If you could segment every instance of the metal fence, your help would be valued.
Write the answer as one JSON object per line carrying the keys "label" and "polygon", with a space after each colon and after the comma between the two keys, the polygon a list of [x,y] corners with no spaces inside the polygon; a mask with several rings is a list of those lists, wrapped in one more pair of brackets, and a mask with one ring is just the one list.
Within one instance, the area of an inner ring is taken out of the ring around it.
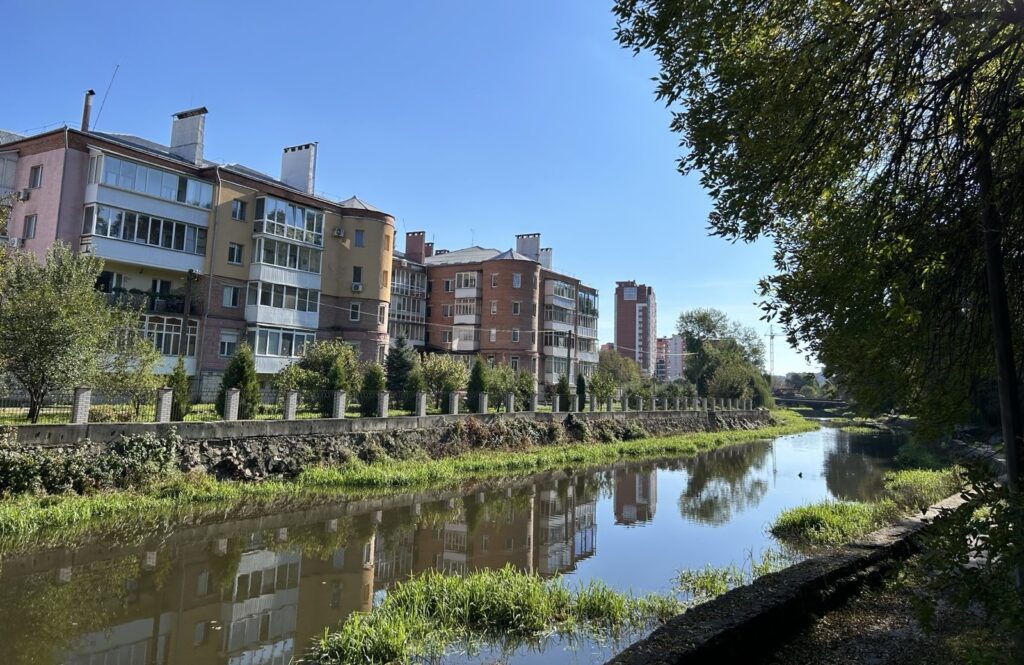
{"label": "metal fence", "polygon": [[35,423],[46,424],[61,424],[70,422],[74,395],[74,390],[53,391],[45,394],[38,404],[34,405],[30,395],[23,391],[14,390],[0,393],[0,425],[18,425]]}

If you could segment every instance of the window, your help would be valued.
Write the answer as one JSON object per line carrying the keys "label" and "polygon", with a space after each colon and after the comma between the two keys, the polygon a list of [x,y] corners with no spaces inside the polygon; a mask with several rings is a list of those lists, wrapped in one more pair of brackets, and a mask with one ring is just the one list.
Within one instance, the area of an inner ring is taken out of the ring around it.
{"label": "window", "polygon": [[378,324],[382,325],[385,324],[387,315],[387,308],[385,304],[380,304],[378,311]]}
{"label": "window", "polygon": [[477,272],[461,272],[456,274],[456,288],[477,288]]}
{"label": "window", "polygon": [[161,354],[171,356],[178,355],[180,347],[184,344],[184,356],[195,357],[196,343],[198,335],[198,321],[189,320],[186,333],[183,341],[182,328],[182,317],[165,317],[161,315],[144,315],[140,318],[139,327],[140,333],[151,340]]}
{"label": "window", "polygon": [[360,229],[355,229],[354,245],[357,247],[365,247],[365,234],[364,230]]}
{"label": "window", "polygon": [[477,303],[476,299],[468,298],[461,298],[456,300],[455,307],[455,315],[477,315]]}
{"label": "window", "polygon": [[361,304],[358,302],[354,302],[350,304],[350,321],[359,321],[361,317],[361,311],[360,313]]}
{"label": "window", "polygon": [[352,279],[353,283],[362,283],[362,266],[354,266],[352,270]]}
{"label": "window", "polygon": [[299,245],[269,238],[259,237],[254,240],[254,248],[252,254],[253,263],[262,263],[316,274],[320,274],[322,250],[316,248]]}
{"label": "window", "polygon": [[387,270],[383,270],[381,274],[381,288],[388,288],[389,284],[389,273]]}
{"label": "window", "polygon": [[391,248],[390,243],[391,239],[390,235],[386,234],[384,236],[384,247],[385,251],[390,251]]}
{"label": "window", "polygon": [[223,288],[223,306],[227,308],[237,308],[239,304],[240,288],[236,286],[227,286]]}
{"label": "window", "polygon": [[519,342],[520,338],[520,333],[519,329],[513,329],[511,332],[511,341],[514,342]]}
{"label": "window", "polygon": [[453,306],[450,304],[442,304],[442,318],[449,318],[452,316],[452,312]]}
{"label": "window", "polygon": [[518,372],[519,368],[519,356],[512,356],[510,359],[510,367],[514,372]]}
{"label": "window", "polygon": [[29,179],[29,188],[33,188],[33,189],[41,187],[43,175],[43,165],[37,165],[30,168]]}
{"label": "window", "polygon": [[153,279],[151,282],[151,292],[162,295],[169,295],[171,290],[171,283],[169,280]]}
{"label": "window", "polygon": [[82,231],[83,235],[94,235],[161,247],[193,254],[205,255],[207,232],[205,228],[127,211],[102,205],[90,205],[85,207]]}
{"label": "window", "polygon": [[553,295],[570,300],[576,300],[576,289],[574,285],[558,280],[554,280],[552,289]]}
{"label": "window", "polygon": [[522,279],[522,275],[519,273],[513,273],[512,278],[512,286],[517,289],[521,287]]}
{"label": "window", "polygon": [[517,301],[512,301],[512,314],[518,316],[521,312],[521,302]]}
{"label": "window", "polygon": [[315,342],[315,333],[306,331],[281,328],[270,328],[259,326],[254,328],[250,328],[247,333],[247,342],[254,350],[257,355],[264,355],[290,357],[298,357],[303,355],[307,345]]}
{"label": "window", "polygon": [[491,300],[490,303],[490,314],[492,315],[496,315],[497,313],[497,307],[498,305],[497,300]]}
{"label": "window", "polygon": [[4,156],[0,156],[0,189],[9,189],[13,190],[15,188],[17,159],[13,156],[9,157]]}
{"label": "window", "polygon": [[238,331],[220,331],[219,346],[218,352],[220,357],[225,358],[233,356],[237,350],[239,335]]}
{"label": "window", "polygon": [[491,287],[495,289],[498,285],[498,274],[491,274]]}
{"label": "window", "polygon": [[449,279],[445,279],[443,282],[443,287],[444,292],[453,292],[453,280]]}
{"label": "window", "polygon": [[442,333],[442,343],[450,343],[452,340],[452,332],[449,330],[443,330]]}
{"label": "window", "polygon": [[246,221],[247,217],[247,204],[244,200],[234,199],[232,203],[231,215],[233,219],[241,221]]}
{"label": "window", "polygon": [[25,216],[24,221],[23,234],[23,238],[30,239],[35,237],[36,231],[37,215],[35,214]]}
{"label": "window", "polygon": [[228,255],[227,260],[229,264],[242,265],[242,258],[243,246],[236,243],[228,243]]}
{"label": "window", "polygon": [[311,209],[269,196],[263,196],[256,199],[253,233],[266,233],[288,239],[319,246],[323,245],[323,231],[325,212]]}
{"label": "window", "polygon": [[637,301],[637,287],[623,287],[623,300],[630,301]]}
{"label": "window", "polygon": [[280,308],[304,312],[317,312],[319,308],[319,297],[320,293],[318,290],[265,282],[250,282],[248,286],[247,304],[253,305],[258,304],[262,306]]}
{"label": "window", "polygon": [[487,358],[487,363],[489,367],[494,367],[495,362],[495,358],[494,355],[488,355]]}
{"label": "window", "polygon": [[494,342],[496,342],[496,330],[495,328],[491,328],[489,332],[489,341],[493,343]]}
{"label": "window", "polygon": [[212,184],[192,179],[173,173],[109,155],[105,155],[103,159],[102,180],[103,184],[174,202],[203,208],[208,210],[212,208],[213,188]]}

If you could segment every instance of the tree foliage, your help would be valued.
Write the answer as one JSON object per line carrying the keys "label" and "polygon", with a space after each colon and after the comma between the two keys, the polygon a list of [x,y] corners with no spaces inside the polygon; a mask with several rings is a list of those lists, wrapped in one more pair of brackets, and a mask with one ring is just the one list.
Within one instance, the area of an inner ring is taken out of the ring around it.
{"label": "tree foliage", "polygon": [[117,331],[134,327],[136,313],[110,305],[94,287],[103,265],[102,260],[93,256],[73,253],[67,245],[57,242],[50,247],[42,264],[30,251],[13,251],[0,253],[0,369],[12,377],[30,398],[29,419],[36,423],[45,398],[53,391],[69,389],[93,381],[111,349],[117,349]]}
{"label": "tree foliage", "polygon": [[505,396],[510,394],[515,395],[517,379],[516,373],[508,364],[497,364],[488,369],[486,383],[490,403],[500,411],[504,408],[504,402]]}
{"label": "tree foliage", "polygon": [[303,402],[315,408],[325,417],[333,416],[333,391],[338,390],[345,391],[348,399],[354,399],[361,389],[363,368],[354,347],[338,339],[320,340],[306,346],[302,358],[285,368],[274,377],[274,387],[281,401],[288,390],[298,390]]}
{"label": "tree foliage", "polygon": [[561,374],[555,387],[554,395],[559,399],[559,410],[565,412],[571,408],[572,393],[570,383],[566,374]]}
{"label": "tree foliage", "polygon": [[132,410],[134,420],[139,420],[144,406],[155,404],[156,390],[164,384],[165,378],[154,373],[155,368],[161,357],[153,342],[141,334],[133,313],[125,317],[124,326],[114,332],[115,344],[105,352],[100,354],[100,368],[91,382],[100,393],[125,399]]}
{"label": "tree foliage", "polygon": [[586,379],[582,373],[578,373],[576,383],[576,392],[579,402],[579,410],[582,411],[586,410],[587,401],[587,383]]}
{"label": "tree foliage", "polygon": [[373,416],[377,414],[378,402],[378,393],[386,389],[386,375],[384,370],[379,363],[371,362],[366,366],[362,382],[362,391],[360,394],[360,411],[363,416]]}
{"label": "tree foliage", "polygon": [[192,405],[189,382],[183,358],[179,357],[166,385],[172,389],[171,420],[182,421],[189,415]]}
{"label": "tree foliage", "polygon": [[257,415],[261,399],[259,386],[255,366],[255,358],[251,347],[243,343],[238,346],[236,351],[229,361],[222,378],[216,399],[215,406],[217,413],[224,417],[226,412],[225,408],[226,390],[233,388],[240,389],[238,414],[238,418],[242,420],[252,419]]}
{"label": "tree foliage", "polygon": [[446,354],[428,354],[422,360],[421,365],[423,377],[428,389],[442,409],[447,409],[448,394],[466,389],[469,376],[469,371],[466,365],[456,357]]}
{"label": "tree foliage", "polygon": [[591,379],[589,386],[591,393],[594,394],[600,404],[605,404],[608,398],[614,397],[616,389],[618,388],[615,378],[610,371],[599,366],[597,370]]}
{"label": "tree foliage", "polygon": [[411,347],[403,335],[399,335],[394,347],[390,349],[385,362],[385,367],[387,382],[387,389],[391,391],[408,391],[407,383],[410,375],[418,365],[418,357],[415,348]]}
{"label": "tree foliage", "polygon": [[488,374],[486,365],[481,357],[477,356],[470,371],[467,389],[467,396],[470,412],[479,412],[479,397],[487,392],[488,388],[487,382]]}
{"label": "tree foliage", "polygon": [[603,370],[612,378],[618,387],[624,387],[634,383],[639,380],[641,373],[638,365],[633,359],[620,355],[616,350],[600,350],[598,369]]}

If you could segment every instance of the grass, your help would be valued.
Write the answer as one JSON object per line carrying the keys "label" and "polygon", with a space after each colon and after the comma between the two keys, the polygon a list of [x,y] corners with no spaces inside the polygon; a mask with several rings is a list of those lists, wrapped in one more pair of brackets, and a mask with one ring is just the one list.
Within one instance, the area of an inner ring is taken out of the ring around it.
{"label": "grass", "polygon": [[887,525],[908,514],[925,510],[931,505],[957,492],[962,485],[962,472],[957,466],[940,470],[913,469],[887,473],[882,498],[873,502],[855,502],[827,501],[788,509],[779,515],[769,529],[773,536],[785,541],[812,546],[840,546],[883,526]]}
{"label": "grass", "polygon": [[227,510],[245,511],[274,506],[294,506],[347,498],[455,486],[464,481],[530,474],[547,470],[603,464],[622,459],[651,459],[688,456],[722,446],[813,430],[818,426],[789,411],[775,412],[776,425],[758,429],[692,433],[622,442],[543,446],[520,452],[481,452],[436,460],[389,460],[369,464],[357,461],[338,466],[309,468],[292,480],[267,480],[255,483],[219,481],[202,474],[177,475],[157,481],[143,490],[106,492],[90,495],[21,496],[0,500],[0,551],[23,550],[108,533],[131,535],[166,528],[182,520],[193,524],[210,517],[221,516]]}
{"label": "grass", "polygon": [[678,573],[675,583],[676,589],[686,597],[685,605],[689,607],[706,602],[735,588],[749,584],[761,576],[781,570],[794,563],[793,558],[777,550],[770,549],[764,551],[759,559],[750,553],[745,564],[741,566],[734,564],[723,566],[708,565],[701,569],[684,569]]}
{"label": "grass", "polygon": [[673,596],[655,595],[635,597],[613,591],[600,581],[593,581],[570,589],[561,578],[547,579],[507,567],[497,570],[481,570],[462,578],[432,571],[398,584],[370,614],[352,614],[336,633],[327,634],[315,644],[305,661],[327,665],[404,662],[423,656],[438,656],[453,644],[472,643],[482,640],[510,647],[537,641],[551,634],[569,634],[580,631],[616,634],[623,630],[639,630],[680,612],[681,606]]}

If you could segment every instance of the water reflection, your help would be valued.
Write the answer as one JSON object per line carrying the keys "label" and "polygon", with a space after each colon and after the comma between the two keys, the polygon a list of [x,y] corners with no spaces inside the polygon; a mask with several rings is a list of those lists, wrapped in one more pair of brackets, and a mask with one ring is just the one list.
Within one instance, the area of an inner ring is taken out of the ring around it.
{"label": "water reflection", "polygon": [[679,509],[684,518],[706,524],[718,525],[728,522],[733,516],[759,504],[768,491],[769,481],[763,474],[754,473],[763,470],[772,452],[772,443],[768,441],[756,441],[749,444],[716,450],[680,464],[690,473],[686,487],[679,498]]}
{"label": "water reflection", "polygon": [[892,435],[858,435],[836,430],[832,430],[836,435],[826,451],[824,462],[824,473],[829,491],[835,498],[853,501],[865,501],[877,495],[882,489],[884,473],[889,467],[900,441]]}
{"label": "water reflection", "polygon": [[[697,542],[704,561],[733,558],[750,546],[746,526],[725,546],[706,539],[687,541],[688,524],[737,526],[729,521],[744,511],[775,511],[791,498],[784,493],[758,507],[774,487],[775,450],[769,442],[754,442],[679,462],[627,464],[572,475],[556,472],[494,484],[468,494],[454,490],[352,502],[175,530],[159,542],[139,546],[111,543],[4,558],[0,570],[0,643],[5,665],[285,665],[328,627],[336,626],[354,612],[368,612],[392,584],[430,568],[458,575],[506,565],[547,576],[570,573],[600,577],[616,588],[628,588],[645,576],[665,583],[682,563],[678,542]],[[830,494],[859,499],[878,484],[889,449],[852,438],[817,434],[787,449],[791,458],[820,465]],[[679,514],[656,514],[659,481],[678,495]],[[615,523],[604,526],[605,564],[597,552],[598,515]],[[759,513],[753,538],[765,538]],[[660,538],[661,545],[637,546],[648,537]]]}

